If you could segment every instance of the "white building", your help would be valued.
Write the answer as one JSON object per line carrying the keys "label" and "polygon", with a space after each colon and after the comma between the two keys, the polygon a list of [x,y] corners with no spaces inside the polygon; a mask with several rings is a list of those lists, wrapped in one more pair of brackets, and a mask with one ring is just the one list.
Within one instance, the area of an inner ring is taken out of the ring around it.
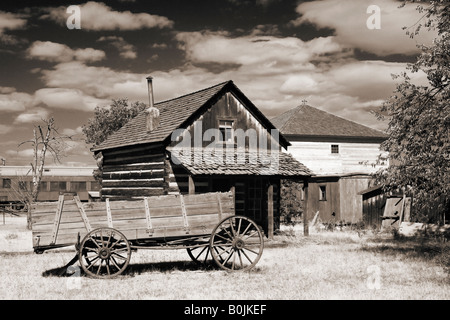
{"label": "white building", "polygon": [[318,211],[321,220],[328,221],[332,219],[348,223],[355,223],[362,220],[362,200],[358,192],[368,188],[373,182],[370,174],[388,165],[387,159],[376,165],[379,156],[386,153],[380,150],[380,145],[388,136],[382,132],[340,117],[307,105],[301,105],[286,112],[270,120],[291,143],[287,150],[300,162],[315,173],[309,184],[308,205],[308,216],[313,217]]}

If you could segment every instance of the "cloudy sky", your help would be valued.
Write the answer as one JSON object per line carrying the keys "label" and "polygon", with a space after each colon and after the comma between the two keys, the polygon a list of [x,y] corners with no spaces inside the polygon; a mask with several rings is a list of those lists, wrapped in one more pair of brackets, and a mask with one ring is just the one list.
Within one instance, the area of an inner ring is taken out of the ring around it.
{"label": "cloudy sky", "polygon": [[[31,139],[33,126],[41,123],[41,118],[54,117],[60,132],[74,136],[63,162],[73,166],[96,165],[81,133],[81,127],[91,117],[96,106],[109,106],[111,99],[127,98],[131,101],[147,101],[146,76],[153,76],[156,102],[208,87],[231,79],[265,115],[270,118],[299,105],[305,100],[312,106],[377,129],[384,129],[387,124],[377,121],[370,111],[379,107],[396,87],[390,74],[402,72],[408,62],[414,61],[417,54],[416,43],[430,43],[433,34],[424,32],[421,37],[410,39],[401,28],[414,26],[420,18],[413,4],[399,9],[400,2],[392,0],[333,0],[311,1],[287,0],[118,0],[100,2],[88,1],[3,1],[0,5],[0,157],[5,158],[7,165],[28,165],[31,158],[31,146],[18,147],[19,142]],[[79,5],[81,29],[69,29],[66,23],[74,11],[66,12],[70,5]],[[369,29],[366,22],[374,12],[366,10],[371,4],[380,7],[380,29]],[[416,74],[417,81],[422,81],[421,76]]]}

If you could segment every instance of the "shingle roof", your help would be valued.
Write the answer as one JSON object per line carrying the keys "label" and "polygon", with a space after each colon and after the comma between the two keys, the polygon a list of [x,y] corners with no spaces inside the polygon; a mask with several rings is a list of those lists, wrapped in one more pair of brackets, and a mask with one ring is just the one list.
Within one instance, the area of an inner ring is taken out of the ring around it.
{"label": "shingle roof", "polygon": [[236,149],[222,151],[222,153],[217,153],[217,151],[204,149],[174,149],[170,149],[172,161],[176,164],[180,164],[193,175],[267,175],[271,176],[275,175],[282,176],[311,176],[312,172],[305,166],[293,158],[293,156],[284,152],[277,152],[274,154],[261,154],[256,152],[246,151],[240,151]]}
{"label": "shingle roof", "polygon": [[287,135],[335,137],[350,137],[385,138],[388,136],[382,132],[343,118],[337,116],[322,110],[306,105],[301,105],[286,112],[270,120],[279,129],[282,134]]}
{"label": "shingle roof", "polygon": [[142,112],[117,131],[112,134],[103,142],[99,145],[91,149],[95,151],[136,144],[158,142],[165,140],[176,129],[201,107],[221,91],[228,84],[232,81],[227,81],[205,89],[176,98],[161,102],[155,103],[155,105],[160,111],[160,123],[157,129],[150,132],[146,132],[146,111]]}
{"label": "shingle roof", "polygon": [[[150,132],[146,132],[146,112],[144,111],[132,119],[117,131],[112,134],[98,146],[95,146],[90,150],[97,151],[139,144],[161,142],[165,141],[171,135],[173,131],[189,121],[203,106],[212,104],[226,92],[230,90],[236,94],[253,114],[269,129],[274,129],[276,128],[240,90],[236,87],[232,81],[226,81],[205,89],[194,92],[180,97],[157,103],[154,106],[160,110],[160,122],[158,128]],[[285,148],[290,144],[284,136],[280,134],[279,139],[280,144]]]}

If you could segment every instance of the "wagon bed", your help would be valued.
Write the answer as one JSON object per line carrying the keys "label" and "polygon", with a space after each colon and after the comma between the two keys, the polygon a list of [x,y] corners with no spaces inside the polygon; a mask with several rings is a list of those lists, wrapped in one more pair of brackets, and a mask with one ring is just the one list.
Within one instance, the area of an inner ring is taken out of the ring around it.
{"label": "wagon bed", "polygon": [[71,263],[79,260],[83,270],[89,275],[96,277],[112,277],[122,273],[130,261],[131,251],[139,248],[160,249],[174,249],[185,248],[193,260],[200,263],[212,259],[221,267],[228,270],[247,270],[253,267],[261,256],[263,247],[263,238],[260,228],[251,220],[245,217],[235,216],[233,192],[221,192],[204,194],[155,196],[133,201],[111,201],[82,203],[77,195],[60,195],[58,202],[49,202],[35,203],[32,207],[32,226],[33,246],[35,253],[41,253],[47,250],[74,245],[78,253]]}

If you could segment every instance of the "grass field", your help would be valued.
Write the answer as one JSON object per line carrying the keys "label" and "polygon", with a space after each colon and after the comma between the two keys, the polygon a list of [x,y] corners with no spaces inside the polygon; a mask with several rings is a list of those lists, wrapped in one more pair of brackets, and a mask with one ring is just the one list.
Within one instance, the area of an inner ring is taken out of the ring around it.
{"label": "grass field", "polygon": [[299,229],[288,230],[288,236],[277,236],[276,241],[268,244],[258,265],[251,272],[231,273],[219,270],[213,263],[201,268],[191,261],[185,250],[140,250],[132,254],[130,265],[125,274],[115,279],[99,280],[88,278],[80,274],[76,263],[72,269],[75,273],[69,277],[62,267],[76,254],[73,249],[51,251],[38,255],[24,249],[11,252],[11,247],[4,247],[5,243],[10,245],[15,242],[26,244],[27,237],[20,235],[23,230],[13,229],[2,226],[0,230],[1,285],[0,290],[0,299],[84,299],[88,300],[103,299],[158,299],[179,300],[196,299],[229,300],[244,299],[249,300],[352,299],[380,299],[384,300],[431,299],[445,300],[450,298],[450,279],[448,271],[448,244],[431,238],[417,240],[395,239],[390,235],[358,234],[352,231],[319,232],[312,230],[309,237],[304,237]]}

